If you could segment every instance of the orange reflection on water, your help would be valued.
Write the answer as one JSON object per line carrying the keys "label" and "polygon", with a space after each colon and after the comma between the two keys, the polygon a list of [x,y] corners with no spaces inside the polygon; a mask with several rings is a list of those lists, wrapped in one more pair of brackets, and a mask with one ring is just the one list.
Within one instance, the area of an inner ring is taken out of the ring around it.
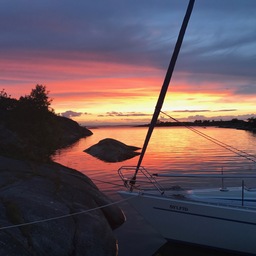
{"label": "orange reflection on water", "polygon": [[[254,170],[254,164],[222,148],[184,128],[177,127],[175,128],[156,128],[154,131],[143,161],[142,165],[152,172],[165,173],[200,173],[205,172],[210,173],[215,172],[219,173],[223,170],[226,172],[245,172]],[[84,173],[94,180],[101,180],[110,182],[109,186],[105,186],[104,189],[113,190],[113,184],[121,184],[117,171],[121,166],[137,166],[138,156],[120,163],[107,163],[99,160],[83,152],[83,150],[97,143],[104,138],[113,138],[126,144],[135,146],[142,147],[147,130],[147,128],[137,127],[109,127],[105,128],[93,129],[93,135],[82,139],[70,147],[59,152],[55,157],[55,161]],[[197,128],[206,134],[249,153],[254,153],[256,149],[256,139],[252,133],[240,130],[215,128],[212,127],[208,128]],[[171,180],[175,185],[176,180]],[[192,184],[196,181],[188,181]]]}

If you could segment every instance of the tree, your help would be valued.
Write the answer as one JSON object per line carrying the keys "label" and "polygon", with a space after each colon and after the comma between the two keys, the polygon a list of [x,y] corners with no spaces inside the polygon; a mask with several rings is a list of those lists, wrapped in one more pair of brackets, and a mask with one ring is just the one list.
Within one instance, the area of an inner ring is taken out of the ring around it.
{"label": "tree", "polygon": [[0,99],[5,98],[10,98],[10,94],[9,97],[5,91],[5,89],[2,89],[0,92]]}
{"label": "tree", "polygon": [[31,91],[30,95],[24,97],[20,97],[20,101],[22,104],[26,104],[26,103],[32,107],[37,110],[45,110],[50,111],[49,107],[50,107],[52,101],[53,100],[48,98],[49,91],[46,91],[46,86],[41,85],[37,84],[35,88]]}
{"label": "tree", "polygon": [[0,91],[0,111],[3,111],[12,110],[15,106],[17,102],[17,100],[11,98],[11,95],[8,95],[5,91],[4,89]]}
{"label": "tree", "polygon": [[256,118],[252,117],[250,118],[248,118],[248,122],[252,124],[256,124]]}

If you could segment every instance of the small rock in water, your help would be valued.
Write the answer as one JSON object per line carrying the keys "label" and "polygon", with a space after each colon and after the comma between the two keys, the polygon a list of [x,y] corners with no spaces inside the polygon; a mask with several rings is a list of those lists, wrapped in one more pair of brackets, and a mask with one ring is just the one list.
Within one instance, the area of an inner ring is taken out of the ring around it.
{"label": "small rock in water", "polygon": [[96,144],[83,151],[103,161],[108,162],[120,162],[134,157],[140,154],[140,153],[136,151],[140,149],[139,147],[131,146],[125,144],[121,142],[114,139],[108,138],[107,138],[100,141]]}

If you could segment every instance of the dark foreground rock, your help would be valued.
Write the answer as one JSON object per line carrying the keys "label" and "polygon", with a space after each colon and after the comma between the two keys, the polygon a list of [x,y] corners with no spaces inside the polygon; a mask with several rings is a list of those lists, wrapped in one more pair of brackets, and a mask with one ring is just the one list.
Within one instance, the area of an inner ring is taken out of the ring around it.
{"label": "dark foreground rock", "polygon": [[[91,211],[87,211],[107,204],[111,201],[98,190],[91,180],[84,175],[74,170],[55,163],[43,164],[38,164],[34,162],[16,160],[0,156],[0,250],[0,255],[38,256],[42,255],[61,256],[69,255],[76,256],[82,255],[91,256],[116,255],[116,240],[111,230],[116,228],[124,222],[124,216],[122,212],[118,207],[114,205]],[[4,228],[10,226],[23,224],[32,222],[32,224],[23,226]],[[56,217],[56,219],[35,223],[34,222]]]}
{"label": "dark foreground rock", "polygon": [[97,158],[106,162],[120,162],[134,157],[140,154],[140,153],[135,151],[140,149],[139,147],[131,146],[125,144],[121,142],[114,139],[108,138],[107,138],[100,141],[96,144],[83,151]]}

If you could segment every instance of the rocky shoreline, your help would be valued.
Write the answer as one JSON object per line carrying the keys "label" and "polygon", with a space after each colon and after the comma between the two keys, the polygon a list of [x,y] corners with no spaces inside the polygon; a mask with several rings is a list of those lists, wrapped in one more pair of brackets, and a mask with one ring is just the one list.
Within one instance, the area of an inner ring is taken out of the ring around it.
{"label": "rocky shoreline", "polygon": [[68,146],[83,137],[92,135],[91,131],[72,120],[54,113],[54,109],[50,108],[51,100],[44,85],[36,85],[29,95],[21,96],[18,100],[10,97],[4,90],[0,91],[0,255],[25,256],[43,256],[47,255],[56,256],[108,256],[117,255],[116,240],[112,230],[123,224],[125,220],[123,212],[104,195],[88,177],[79,172],[56,163],[52,161],[52,156],[58,149]]}
{"label": "rocky shoreline", "polygon": [[[89,178],[75,170],[66,167],[56,163],[40,163],[22,160],[17,160],[1,156],[0,159],[0,199],[0,239],[1,243],[0,250],[0,255],[49,255],[53,256],[76,255],[102,256],[103,255],[116,255],[117,250],[116,245],[116,240],[113,234],[112,230],[121,225],[125,220],[123,213],[117,206],[113,205],[107,207],[99,208],[112,202],[102,193],[98,189]],[[57,218],[52,220],[44,221],[50,218]],[[30,225],[25,223],[38,222]],[[88,211],[92,209],[96,210]]]}
{"label": "rocky shoreline", "polygon": [[[27,256],[41,255],[62,256],[104,256],[117,255],[116,239],[112,231],[124,223],[125,217],[121,209],[112,204],[111,200],[101,192],[89,178],[76,170],[65,167],[52,161],[44,153],[52,152],[45,148],[47,144],[40,144],[44,139],[42,130],[41,140],[40,136],[32,134],[27,137],[22,137],[15,127],[11,130],[4,122],[0,123],[0,245],[0,255]],[[50,138],[55,135],[57,126],[59,139],[52,149],[58,149],[69,145],[81,138],[92,135],[91,131],[64,117],[52,116],[54,120],[54,126],[48,128],[46,135]],[[39,140],[32,140],[39,137]]]}

